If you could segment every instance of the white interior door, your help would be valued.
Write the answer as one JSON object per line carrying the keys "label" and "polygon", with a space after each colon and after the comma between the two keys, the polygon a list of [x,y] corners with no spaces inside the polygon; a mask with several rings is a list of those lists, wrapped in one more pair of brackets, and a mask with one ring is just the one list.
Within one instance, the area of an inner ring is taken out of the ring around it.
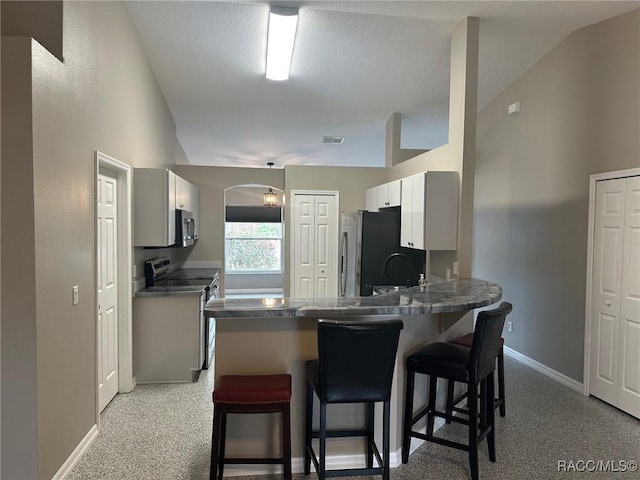
{"label": "white interior door", "polygon": [[313,298],[338,297],[338,232],[337,193],[318,194],[314,193],[302,193],[293,192],[292,238],[291,243],[292,252],[291,285],[291,296],[295,298]]}
{"label": "white interior door", "polygon": [[291,296],[298,298],[313,298],[314,258],[315,245],[314,226],[314,195],[294,195],[293,237],[292,246],[293,250],[292,281],[292,289]]}
{"label": "white interior door", "polygon": [[118,236],[117,227],[117,198],[118,188],[116,174],[104,169],[100,169],[97,188],[97,213],[98,283],[97,287],[98,303],[97,323],[98,345],[98,376],[99,408],[101,412],[113,398],[118,391],[118,335],[117,280],[118,276],[117,265],[117,240]]}
{"label": "white interior door", "polygon": [[314,242],[315,250],[314,281],[315,279],[314,292],[314,298],[338,297],[338,293],[337,282],[338,278],[336,269],[337,265],[337,238],[338,234],[337,221],[335,213],[335,204],[336,198],[332,195],[317,195],[314,200],[315,214],[315,238]]}
{"label": "white interior door", "polygon": [[640,177],[633,177],[626,180],[626,196],[624,222],[624,236],[620,317],[619,348],[618,347],[619,361],[618,408],[640,418]]}
{"label": "white interior door", "polygon": [[594,220],[592,290],[591,295],[591,335],[589,393],[635,416],[640,418],[640,176],[627,179],[623,178],[597,182]]}

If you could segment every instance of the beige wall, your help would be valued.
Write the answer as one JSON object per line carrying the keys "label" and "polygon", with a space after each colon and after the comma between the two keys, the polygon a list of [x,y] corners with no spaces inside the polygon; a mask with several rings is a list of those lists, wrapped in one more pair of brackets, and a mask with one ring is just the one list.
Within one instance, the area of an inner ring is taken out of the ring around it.
{"label": "beige wall", "polygon": [[[142,50],[123,4],[111,2],[65,2],[63,22],[63,63],[37,43],[26,49],[24,41],[2,42],[3,98],[15,97],[19,87],[9,81],[20,78],[32,80],[31,106],[27,95],[22,102],[2,103],[3,133],[24,116],[32,118],[32,129],[22,124],[21,137],[2,138],[3,156],[11,162],[13,175],[2,176],[3,214],[2,344],[25,347],[22,353],[2,348],[3,386],[2,410],[3,424],[2,478],[30,479],[39,478],[51,478],[96,422],[96,381],[94,263],[94,202],[95,150],[99,150],[133,166],[165,167],[185,159],[176,138],[175,125]],[[23,214],[19,228],[9,222],[17,204]],[[71,286],[79,285],[80,303],[72,307]],[[17,275],[18,283],[7,282],[7,274]],[[3,17],[11,7],[11,2],[3,2]],[[32,361],[19,361],[35,354],[37,372]],[[20,324],[20,329],[7,330],[7,326]],[[37,397],[26,393],[37,387]],[[28,233],[36,228],[30,243]]]}
{"label": "beige wall", "polygon": [[[389,174],[389,169],[385,168],[343,167],[293,166],[285,167],[285,192],[286,198],[291,199],[291,190],[306,190],[339,191],[339,209],[340,213],[365,209],[366,189],[386,182]],[[288,266],[291,261],[290,234],[285,235],[285,261]],[[285,268],[284,287],[285,295],[289,296],[290,286],[290,268]],[[285,209],[285,232],[291,232],[290,203]]]}
{"label": "beige wall", "polygon": [[199,188],[200,202],[200,238],[188,257],[188,261],[223,261],[224,255],[224,215],[225,189],[240,185],[268,185],[284,191],[284,170],[280,169],[217,167],[177,165],[172,168],[176,173]]}
{"label": "beige wall", "polygon": [[[14,472],[19,472],[25,476],[16,478],[36,478],[37,454],[37,418],[35,414],[37,404],[36,311],[34,282],[35,276],[35,245],[33,171],[31,85],[31,39],[3,37],[2,42],[2,154],[3,158],[1,196],[3,233],[1,242],[2,288],[1,360],[2,396],[2,478],[10,478]],[[7,232],[20,232],[20,235],[8,235]]]}
{"label": "beige wall", "polygon": [[[478,120],[477,162],[476,166],[474,276],[489,279],[503,286],[505,299],[515,304],[510,319],[514,325],[513,333],[503,332],[508,346],[578,381],[583,379],[583,357],[589,174],[640,166],[640,32],[640,13],[632,12],[574,32],[480,112]],[[521,113],[508,117],[507,106],[516,101],[521,101]]]}

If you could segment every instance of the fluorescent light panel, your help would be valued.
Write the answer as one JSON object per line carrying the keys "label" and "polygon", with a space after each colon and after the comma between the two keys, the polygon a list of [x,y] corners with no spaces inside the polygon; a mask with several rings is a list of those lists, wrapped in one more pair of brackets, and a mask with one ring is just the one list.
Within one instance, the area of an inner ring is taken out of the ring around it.
{"label": "fluorescent light panel", "polygon": [[296,32],[298,16],[296,9],[273,7],[270,12],[269,19],[267,46],[266,78],[273,80],[285,80],[289,78],[293,47]]}

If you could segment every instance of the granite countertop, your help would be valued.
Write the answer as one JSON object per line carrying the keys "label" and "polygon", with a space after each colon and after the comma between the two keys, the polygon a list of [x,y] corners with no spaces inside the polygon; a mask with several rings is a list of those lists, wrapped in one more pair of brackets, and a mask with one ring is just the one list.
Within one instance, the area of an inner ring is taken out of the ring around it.
{"label": "granite countertop", "polygon": [[202,285],[176,286],[159,286],[147,287],[136,292],[135,293],[135,297],[154,297],[177,296],[200,295],[204,293],[206,285],[205,285],[204,281]]}
{"label": "granite countertop", "polygon": [[502,296],[502,288],[497,284],[483,280],[470,278],[429,283],[423,292],[419,287],[412,287],[408,289],[381,295],[362,297],[347,297],[316,299],[265,298],[241,299],[210,299],[205,306],[205,315],[218,318],[241,317],[265,318],[272,317],[311,317],[375,315],[414,315],[463,311],[490,305],[500,300]]}

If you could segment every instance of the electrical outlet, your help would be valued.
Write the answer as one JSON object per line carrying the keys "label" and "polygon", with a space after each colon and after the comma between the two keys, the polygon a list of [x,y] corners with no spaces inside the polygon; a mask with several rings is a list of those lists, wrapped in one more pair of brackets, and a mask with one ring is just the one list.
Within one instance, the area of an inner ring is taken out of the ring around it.
{"label": "electrical outlet", "polygon": [[452,270],[454,275],[458,275],[458,262],[456,261],[454,261],[452,266]]}
{"label": "electrical outlet", "polygon": [[72,287],[72,303],[74,306],[78,304],[79,300],[79,288],[77,285]]}
{"label": "electrical outlet", "polygon": [[508,323],[507,321],[507,331],[509,332],[513,332],[513,324],[510,320]]}
{"label": "electrical outlet", "polygon": [[137,278],[137,265],[134,264],[133,267],[132,271],[133,275],[133,279],[136,280]]}

